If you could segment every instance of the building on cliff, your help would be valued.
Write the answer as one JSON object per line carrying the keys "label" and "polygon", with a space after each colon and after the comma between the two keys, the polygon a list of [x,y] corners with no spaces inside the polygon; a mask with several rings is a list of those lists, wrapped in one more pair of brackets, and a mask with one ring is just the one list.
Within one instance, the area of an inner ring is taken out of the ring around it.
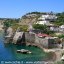
{"label": "building on cliff", "polygon": [[37,23],[35,24],[39,24],[48,25],[51,24],[49,23],[56,20],[57,18],[57,16],[53,14],[42,14],[38,19]]}

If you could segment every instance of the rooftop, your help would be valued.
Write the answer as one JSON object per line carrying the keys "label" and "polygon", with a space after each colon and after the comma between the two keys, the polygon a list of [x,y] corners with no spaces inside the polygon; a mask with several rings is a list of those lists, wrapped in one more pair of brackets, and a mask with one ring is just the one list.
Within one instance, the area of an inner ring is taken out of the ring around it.
{"label": "rooftop", "polygon": [[46,34],[38,33],[37,36],[40,37],[50,37],[50,35]]}

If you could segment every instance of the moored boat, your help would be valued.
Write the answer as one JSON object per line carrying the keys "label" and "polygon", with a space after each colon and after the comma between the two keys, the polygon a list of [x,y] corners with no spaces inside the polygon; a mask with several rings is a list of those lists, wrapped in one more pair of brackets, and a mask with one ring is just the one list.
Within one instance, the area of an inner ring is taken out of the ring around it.
{"label": "moored boat", "polygon": [[28,53],[29,54],[33,53],[31,51],[23,49],[19,50],[17,50],[17,53],[21,53],[26,54]]}

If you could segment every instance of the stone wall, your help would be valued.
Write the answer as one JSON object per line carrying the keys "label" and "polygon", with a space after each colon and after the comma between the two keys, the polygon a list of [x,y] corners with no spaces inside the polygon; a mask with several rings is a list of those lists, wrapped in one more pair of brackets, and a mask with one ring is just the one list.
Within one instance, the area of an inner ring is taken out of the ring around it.
{"label": "stone wall", "polygon": [[26,32],[25,34],[25,38],[27,42],[34,43],[35,43],[35,34]]}
{"label": "stone wall", "polygon": [[48,48],[48,40],[44,38],[40,38],[36,36],[36,38],[35,43],[41,45],[43,47]]}
{"label": "stone wall", "polygon": [[41,48],[44,47],[48,48],[48,40],[44,38],[40,38],[34,34],[32,33],[25,33],[26,42],[28,42],[32,44],[36,44],[38,47],[41,46]]}
{"label": "stone wall", "polygon": [[[47,48],[53,48],[57,47],[57,44],[55,44],[55,39],[53,38],[40,38],[35,34],[26,32],[25,34],[26,42],[29,42],[30,44],[34,44],[38,46],[39,47],[44,48],[42,47]],[[56,43],[57,43],[57,42],[56,41]]]}

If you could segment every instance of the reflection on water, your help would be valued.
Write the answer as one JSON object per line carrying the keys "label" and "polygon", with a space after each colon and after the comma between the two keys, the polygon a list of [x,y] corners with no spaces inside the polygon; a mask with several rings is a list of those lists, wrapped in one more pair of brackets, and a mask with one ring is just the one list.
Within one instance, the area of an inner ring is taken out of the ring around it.
{"label": "reflection on water", "polygon": [[[40,49],[36,47],[31,47],[23,46],[19,46],[11,44],[4,44],[4,41],[3,34],[4,33],[0,32],[0,61],[7,60],[13,60],[11,61],[15,60],[19,60],[28,61],[32,61],[45,60],[43,59],[47,57],[47,54]],[[31,51],[33,53],[31,54],[23,54],[15,52],[19,49],[27,49]]]}

